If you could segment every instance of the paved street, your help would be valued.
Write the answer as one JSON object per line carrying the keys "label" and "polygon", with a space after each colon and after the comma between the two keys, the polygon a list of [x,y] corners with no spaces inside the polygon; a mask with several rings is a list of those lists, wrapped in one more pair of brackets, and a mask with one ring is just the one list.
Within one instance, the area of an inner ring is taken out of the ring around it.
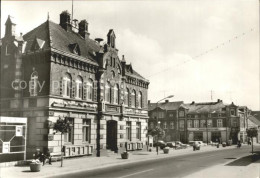
{"label": "paved street", "polygon": [[[170,154],[163,154],[162,149],[157,156],[155,149],[151,152],[143,151],[130,152],[130,156],[129,159],[121,159],[120,153],[101,157],[88,157],[69,159],[64,160],[64,167],[60,167],[60,162],[55,162],[51,165],[47,165],[43,166],[40,172],[31,172],[29,166],[3,167],[0,171],[0,178],[33,177],[35,178],[40,177],[116,177],[183,177],[187,176],[192,178],[213,176],[216,178],[221,177],[225,177],[231,173],[236,172],[241,174],[240,178],[251,177],[258,177],[254,175],[259,174],[260,165],[260,161],[253,163],[248,155],[250,155],[251,147],[244,144],[241,149],[238,149],[234,146],[222,148],[224,147],[217,148],[214,146],[207,146],[201,147],[201,151],[192,152],[192,148],[177,150],[170,150]],[[255,150],[260,151],[260,145],[257,145]],[[240,177],[234,174],[228,178],[236,177]],[[224,165],[230,162],[230,166],[226,166]],[[248,176],[248,173],[252,173],[253,174]],[[224,173],[221,176],[220,173]]]}
{"label": "paved street", "polygon": [[[112,167],[103,168],[90,171],[84,171],[76,173],[59,176],[56,177],[119,177],[117,178],[129,177],[183,177],[215,165],[224,164],[232,161],[240,157],[247,156],[250,151],[250,147],[245,146],[240,149],[229,149],[216,151],[212,152],[208,152],[186,155],[182,155],[175,157],[164,158],[162,159],[149,160],[142,162],[133,163],[125,165],[119,165]],[[238,164],[247,164],[248,166],[250,160],[246,159]]]}

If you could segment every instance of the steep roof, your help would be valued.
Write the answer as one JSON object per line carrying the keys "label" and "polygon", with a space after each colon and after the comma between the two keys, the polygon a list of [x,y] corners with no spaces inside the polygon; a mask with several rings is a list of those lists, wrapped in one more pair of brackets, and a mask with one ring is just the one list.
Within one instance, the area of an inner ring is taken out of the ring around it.
{"label": "steep roof", "polygon": [[126,66],[126,75],[131,76],[142,80],[149,81],[146,79],[138,73],[133,69],[131,64],[126,64],[125,68]]}
{"label": "steep roof", "polygon": [[251,111],[251,115],[253,116],[260,121],[260,111]]}
{"label": "steep roof", "polygon": [[206,102],[204,103],[198,103],[184,104],[184,108],[185,106],[188,110],[188,113],[192,114],[205,113],[210,113],[221,112],[221,109],[224,108],[225,108],[225,104],[222,103],[224,102]]}
{"label": "steep roof", "polygon": [[78,44],[78,45],[80,49],[80,56],[84,58],[88,62],[97,64],[97,62],[94,58],[94,53],[99,51],[100,47],[98,43],[91,39],[90,38],[84,39],[77,33],[71,32],[65,30],[59,25],[53,22],[48,20],[23,36],[25,41],[27,41],[27,45],[25,51],[29,51],[31,49],[33,42],[35,38],[45,41],[45,43],[43,47],[43,49],[52,48],[68,53],[72,53],[70,46],[73,44]]}
{"label": "steep roof", "polygon": [[258,126],[260,126],[260,121],[255,117],[250,115],[249,117],[248,115],[248,119]]}
{"label": "steep roof", "polygon": [[[183,101],[177,101],[175,102],[168,102],[158,103],[158,107],[164,110],[178,110],[179,108],[183,103]],[[150,111],[156,108],[156,103],[150,103],[148,106],[148,110]]]}

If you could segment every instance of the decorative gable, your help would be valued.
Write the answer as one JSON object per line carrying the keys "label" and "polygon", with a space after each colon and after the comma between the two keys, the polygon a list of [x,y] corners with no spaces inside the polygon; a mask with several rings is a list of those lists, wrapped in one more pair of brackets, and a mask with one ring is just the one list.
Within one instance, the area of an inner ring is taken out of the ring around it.
{"label": "decorative gable", "polygon": [[110,29],[107,35],[107,42],[109,46],[110,44],[110,47],[115,48],[115,39],[116,37],[114,32],[113,29]]}
{"label": "decorative gable", "polygon": [[80,51],[79,45],[76,43],[72,44],[69,44],[69,48],[72,53],[79,55],[81,54]]}

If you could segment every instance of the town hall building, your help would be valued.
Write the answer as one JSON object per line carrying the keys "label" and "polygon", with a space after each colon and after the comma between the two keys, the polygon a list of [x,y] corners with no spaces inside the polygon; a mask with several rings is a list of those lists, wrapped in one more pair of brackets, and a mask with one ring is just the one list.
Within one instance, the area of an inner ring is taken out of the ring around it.
{"label": "town hall building", "polygon": [[[117,152],[121,149],[138,150],[142,149],[146,143],[148,119],[148,111],[147,96],[149,81],[136,72],[131,64],[127,63],[125,56],[119,57],[116,45],[116,35],[113,29],[108,30],[106,43],[101,38],[91,39],[86,19],[79,21],[72,19],[68,11],[63,11],[60,15],[60,20],[59,24],[53,22],[48,19],[39,26],[25,34],[15,35],[15,25],[9,16],[6,22],[6,28],[5,35],[1,41],[1,107],[0,116],[23,117],[28,118],[27,141],[27,157],[30,158],[37,148],[43,150],[48,148],[52,154],[60,155],[62,146],[66,156],[90,155],[95,154],[99,156],[108,149]],[[58,118],[66,119],[70,124],[71,128],[68,133],[64,134],[61,141],[61,135],[53,130],[53,126]]]}

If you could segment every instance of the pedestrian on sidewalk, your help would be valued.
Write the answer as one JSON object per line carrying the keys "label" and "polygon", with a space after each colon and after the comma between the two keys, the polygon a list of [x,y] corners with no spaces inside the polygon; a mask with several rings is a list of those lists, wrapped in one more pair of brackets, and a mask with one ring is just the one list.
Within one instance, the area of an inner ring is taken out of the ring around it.
{"label": "pedestrian on sidewalk", "polygon": [[193,151],[196,151],[196,143],[194,141],[193,146]]}
{"label": "pedestrian on sidewalk", "polygon": [[37,159],[41,161],[41,157],[42,153],[40,150],[41,149],[36,149],[36,151],[33,155],[35,160]]}
{"label": "pedestrian on sidewalk", "polygon": [[48,148],[47,147],[42,155],[42,157],[43,167],[45,164],[47,158],[49,163],[51,165],[52,165],[51,160],[52,162],[52,157]]}

